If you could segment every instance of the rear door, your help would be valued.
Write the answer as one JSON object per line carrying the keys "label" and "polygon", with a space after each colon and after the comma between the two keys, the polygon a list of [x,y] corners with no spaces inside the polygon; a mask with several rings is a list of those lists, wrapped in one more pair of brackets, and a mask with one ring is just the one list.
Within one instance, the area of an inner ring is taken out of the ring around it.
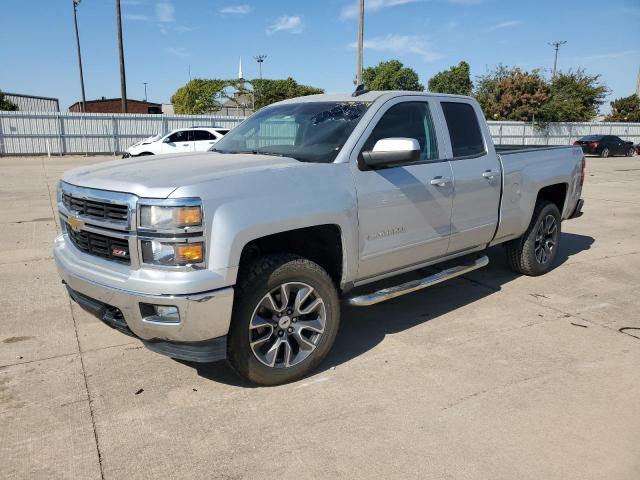
{"label": "rear door", "polygon": [[166,141],[162,145],[162,154],[173,153],[179,153],[192,152],[194,148],[193,136],[191,130],[178,130],[170,135]]}
{"label": "rear door", "polygon": [[451,168],[448,161],[441,158],[440,152],[444,146],[431,114],[433,101],[424,97],[398,97],[391,100],[377,112],[354,151],[354,156],[359,157],[360,152],[371,150],[377,141],[384,138],[405,137],[417,139],[422,150],[420,163],[375,170],[369,169],[356,159],[352,157],[358,202],[359,242],[359,279],[366,279],[425,262],[445,254],[449,238],[453,188]]}
{"label": "rear door", "polygon": [[193,130],[194,140],[194,151],[206,151],[210,148],[215,144],[217,140],[216,136],[212,133],[206,130]]}
{"label": "rear door", "polygon": [[452,157],[450,161],[453,174],[454,188],[451,228],[451,236],[447,252],[451,254],[488,243],[494,236],[498,221],[501,186],[501,168],[485,123],[480,123],[478,118],[483,118],[480,108],[472,102],[461,99],[453,99],[440,102],[451,145]]}

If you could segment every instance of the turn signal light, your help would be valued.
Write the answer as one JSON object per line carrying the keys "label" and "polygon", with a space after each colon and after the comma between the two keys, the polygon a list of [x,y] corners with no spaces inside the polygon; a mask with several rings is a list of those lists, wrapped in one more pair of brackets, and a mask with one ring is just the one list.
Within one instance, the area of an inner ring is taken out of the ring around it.
{"label": "turn signal light", "polygon": [[175,245],[175,259],[176,263],[180,264],[199,263],[203,261],[203,247],[202,243],[195,243],[191,244],[179,244]]}

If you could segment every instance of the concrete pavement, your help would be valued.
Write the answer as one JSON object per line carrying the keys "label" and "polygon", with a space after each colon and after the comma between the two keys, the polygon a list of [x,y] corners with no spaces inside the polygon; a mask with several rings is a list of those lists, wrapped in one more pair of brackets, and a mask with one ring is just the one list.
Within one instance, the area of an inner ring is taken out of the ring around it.
{"label": "concrete pavement", "polygon": [[563,479],[637,480],[640,473],[640,158],[588,158],[584,217],[564,223],[557,267],[543,278],[519,277],[507,269],[502,247],[490,250],[491,266],[430,289],[366,309],[343,308],[343,323],[333,350],[318,372],[300,382],[275,388],[253,388],[241,381],[222,364],[198,365],[175,361],[146,350],[139,342],[108,328],[68,301],[50,254],[57,227],[54,200],[56,181],[64,170],[111,157],[4,157],[0,179],[0,280],[0,478],[94,479],[177,478],[237,479],[268,478]]}

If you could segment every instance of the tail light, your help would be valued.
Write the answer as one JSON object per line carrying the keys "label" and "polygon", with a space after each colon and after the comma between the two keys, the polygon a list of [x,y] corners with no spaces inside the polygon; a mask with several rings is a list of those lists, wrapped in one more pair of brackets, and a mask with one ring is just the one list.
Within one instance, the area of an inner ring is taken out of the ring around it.
{"label": "tail light", "polygon": [[584,183],[585,178],[586,160],[586,159],[583,154],[582,158],[581,167],[581,172],[580,187],[582,187]]}
{"label": "tail light", "polygon": [[591,142],[590,145],[591,148],[597,148],[599,146],[599,142]]}

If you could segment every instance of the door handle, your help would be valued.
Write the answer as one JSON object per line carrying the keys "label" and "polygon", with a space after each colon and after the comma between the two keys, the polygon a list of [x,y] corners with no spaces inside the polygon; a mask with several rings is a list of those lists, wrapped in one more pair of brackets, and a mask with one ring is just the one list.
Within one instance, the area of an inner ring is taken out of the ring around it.
{"label": "door handle", "polygon": [[190,144],[187,143],[183,144],[183,146],[190,146],[188,145]]}
{"label": "door handle", "polygon": [[482,177],[488,179],[492,179],[500,174],[499,173],[499,172],[488,170],[484,172],[483,171]]}
{"label": "door handle", "polygon": [[439,176],[437,176],[430,180],[430,184],[439,187],[443,187],[450,183],[451,183],[451,179],[447,177]]}

